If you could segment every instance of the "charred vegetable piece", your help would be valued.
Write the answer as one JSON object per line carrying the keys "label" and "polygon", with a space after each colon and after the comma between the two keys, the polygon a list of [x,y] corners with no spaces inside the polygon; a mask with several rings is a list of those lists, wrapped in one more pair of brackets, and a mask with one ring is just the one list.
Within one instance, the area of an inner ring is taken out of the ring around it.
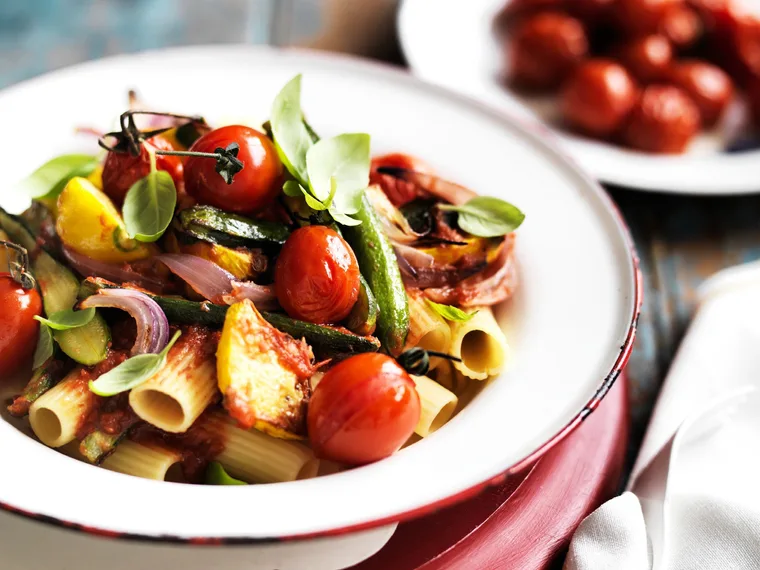
{"label": "charred vegetable piece", "polygon": [[[79,291],[79,282],[69,270],[54,259],[38,246],[34,236],[19,218],[9,214],[0,208],[0,225],[13,241],[27,249],[32,260],[31,269],[40,289],[45,312],[48,316],[73,307]],[[94,365],[105,358],[110,337],[108,326],[100,315],[96,314],[94,318],[85,326],[64,331],[55,331],[54,336],[63,351],[76,361],[86,365]]]}
{"label": "charred vegetable piece", "polygon": [[361,221],[360,225],[343,228],[344,233],[355,253],[362,273],[366,278],[377,301],[379,309],[377,320],[377,327],[382,345],[393,355],[399,354],[403,349],[409,329],[409,314],[407,298],[396,256],[390,243],[382,230],[381,222],[367,198],[363,195],[361,208],[355,217]]}
{"label": "charred vegetable piece", "polygon": [[376,326],[379,310],[377,302],[369,286],[364,277],[360,275],[360,289],[358,299],[347,318],[345,322],[347,328],[356,333],[362,335],[370,335],[374,333]]}
{"label": "charred vegetable piece", "polygon": [[72,179],[66,186],[58,199],[58,216],[56,222],[56,230],[63,244],[80,254],[85,255],[95,260],[110,263],[123,263],[148,258],[155,251],[152,247],[129,238],[121,215],[108,197],[85,178],[78,177]]}
{"label": "charred vegetable piece", "polygon": [[195,239],[181,234],[178,239],[174,234],[170,234],[165,243],[166,249],[173,253],[187,253],[214,262],[240,280],[250,280],[267,270],[268,260],[261,250],[244,248],[230,248],[217,244]]}
{"label": "charred vegetable piece", "polygon": [[[287,333],[297,339],[304,339],[313,349],[318,356],[324,358],[340,355],[356,354],[366,352],[376,352],[380,347],[376,339],[357,335],[337,329],[296,320],[282,314],[263,312],[262,317],[279,330]],[[181,324],[199,324],[217,329],[223,325],[228,307],[205,302],[196,302],[176,297],[158,296],[145,292],[157,302],[172,323]],[[85,298],[96,293],[100,288],[115,288],[120,286],[104,280],[95,278],[88,278],[82,284],[80,291],[80,298]]]}
{"label": "charred vegetable piece", "polygon": [[255,220],[236,214],[226,212],[210,206],[196,206],[180,212],[178,217],[181,230],[196,238],[229,247],[262,246],[280,246],[285,243],[290,233],[289,229],[282,224],[261,220]]}
{"label": "charred vegetable piece", "polygon": [[99,430],[96,430],[87,435],[81,442],[79,448],[80,453],[92,464],[98,465],[115,450],[118,445],[127,435],[130,430],[125,430],[120,433],[112,435]]}
{"label": "charred vegetable piece", "polygon": [[68,369],[63,362],[51,359],[42,366],[35,370],[31,378],[25,387],[21,395],[17,396],[8,407],[9,413],[15,417],[23,417],[27,415],[30,407],[36,400],[51,388],[64,376]]}
{"label": "charred vegetable piece", "polygon": [[43,248],[54,257],[58,257],[60,253],[60,240],[56,232],[55,223],[55,219],[51,210],[42,202],[37,200],[33,200],[29,208],[22,213],[19,217],[26,225],[35,237],[39,239]]}
{"label": "charred vegetable piece", "polygon": [[311,348],[303,341],[298,341],[276,329],[264,319],[251,302],[246,300],[231,306],[227,312],[217,352],[217,373],[219,389],[224,396],[224,404],[230,415],[246,428],[252,427],[276,437],[288,439],[299,438],[305,435],[306,410],[310,392],[309,378],[314,372]]}

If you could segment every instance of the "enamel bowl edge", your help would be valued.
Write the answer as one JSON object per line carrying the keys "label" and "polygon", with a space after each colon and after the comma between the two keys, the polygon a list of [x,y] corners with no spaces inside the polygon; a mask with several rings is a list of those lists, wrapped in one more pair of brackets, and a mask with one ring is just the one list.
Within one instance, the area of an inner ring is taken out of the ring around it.
{"label": "enamel bowl edge", "polygon": [[[467,497],[527,465],[569,433],[597,406],[626,362],[632,346],[641,299],[641,283],[635,251],[622,218],[601,188],[544,140],[541,134],[466,98],[426,84],[392,68],[347,57],[300,51],[234,46],[173,49],[111,58],[59,71],[0,92],[0,121],[11,135],[0,141],[0,153],[21,156],[7,168],[9,180],[18,180],[54,154],[94,148],[95,140],[72,136],[75,126],[110,127],[125,105],[127,88],[135,88],[154,108],[204,114],[212,121],[244,120],[254,123],[266,120],[273,96],[290,77],[303,71],[303,105],[317,131],[327,134],[356,131],[373,134],[373,152],[401,151],[420,156],[445,176],[483,193],[502,197],[518,204],[528,217],[519,232],[517,249],[521,286],[514,299],[495,310],[513,348],[509,366],[460,414],[432,436],[377,464],[320,479],[244,487],[201,487],[143,480],[93,468],[43,446],[0,417],[0,453],[14,458],[14,470],[0,470],[0,507],[15,513],[106,536],[212,544],[245,543],[331,535],[371,528],[416,516]],[[24,198],[0,190],[0,205],[19,212],[25,206]],[[39,140],[38,130],[27,128],[33,120],[46,125],[46,139]],[[225,89],[197,78],[225,77]],[[186,516],[187,508],[204,514],[200,517]],[[39,153],[19,153],[35,144]]]}

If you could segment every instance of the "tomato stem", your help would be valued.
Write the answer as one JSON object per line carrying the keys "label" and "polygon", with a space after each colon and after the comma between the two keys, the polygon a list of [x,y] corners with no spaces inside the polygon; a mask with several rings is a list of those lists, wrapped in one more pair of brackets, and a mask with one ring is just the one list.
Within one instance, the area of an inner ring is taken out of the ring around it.
{"label": "tomato stem", "polygon": [[235,175],[244,169],[244,163],[237,157],[239,150],[239,145],[233,142],[225,148],[217,147],[213,153],[190,151],[162,150],[154,150],[157,155],[186,156],[204,158],[213,158],[217,162],[215,170],[220,174],[227,184],[231,184]]}
{"label": "tomato stem", "polygon": [[421,376],[425,375],[429,370],[429,357],[434,356],[457,362],[462,362],[461,358],[456,357],[448,354],[435,351],[426,350],[419,347],[415,347],[404,352],[397,358],[397,362],[409,373],[414,375]]}
{"label": "tomato stem", "polygon": [[33,277],[29,271],[29,258],[28,251],[23,247],[11,242],[0,240],[0,245],[4,246],[9,255],[8,266],[9,272],[12,278],[16,281],[25,289],[32,289],[36,287],[36,283]]}

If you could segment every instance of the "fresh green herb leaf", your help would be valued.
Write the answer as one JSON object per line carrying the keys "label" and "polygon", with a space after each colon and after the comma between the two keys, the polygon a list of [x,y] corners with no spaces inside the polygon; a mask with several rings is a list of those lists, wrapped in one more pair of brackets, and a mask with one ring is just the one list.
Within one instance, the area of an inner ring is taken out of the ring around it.
{"label": "fresh green herb leaf", "polygon": [[163,234],[173,219],[177,196],[177,192],[171,175],[164,171],[159,170],[152,172],[132,185],[126,195],[123,208],[123,215],[126,228],[130,237],[143,242],[154,242]]}
{"label": "fresh green herb leaf", "polygon": [[52,159],[41,166],[19,184],[18,191],[24,193],[32,198],[56,198],[61,192],[70,179],[76,176],[87,176],[94,171],[98,164],[98,158],[92,155],[76,154],[62,155]]}
{"label": "fresh green herb leaf", "polygon": [[306,191],[297,181],[293,180],[289,180],[284,183],[283,188],[283,192],[286,196],[293,197],[300,197],[304,193],[306,193]]}
{"label": "fresh green herb leaf", "polygon": [[274,100],[271,115],[270,123],[276,149],[280,158],[287,169],[304,187],[308,186],[308,177],[306,161],[307,152],[312,145],[312,139],[303,122],[301,107],[301,75],[299,74],[286,84]]}
{"label": "fresh green herb leaf", "polygon": [[81,327],[86,325],[95,317],[96,308],[90,308],[76,311],[72,309],[67,309],[54,313],[47,318],[36,316],[34,318],[47,327],[54,330],[63,331]]}
{"label": "fresh green herb leaf", "polygon": [[331,210],[330,213],[334,221],[341,225],[346,226],[356,226],[361,225],[361,221],[344,214]]}
{"label": "fresh green herb leaf", "polygon": [[331,138],[321,140],[309,149],[306,158],[310,186],[313,196],[324,202],[332,191],[332,178],[337,186],[333,203],[333,209],[341,213],[351,215],[359,211],[362,193],[369,184],[370,156],[370,137],[366,134],[344,134]]}
{"label": "fresh green herb leaf", "polygon": [[436,303],[426,298],[428,304],[429,304],[433,310],[445,319],[454,322],[466,322],[473,318],[477,313],[478,311],[468,313],[456,307],[448,305]]}
{"label": "fresh green herb leaf", "polygon": [[164,349],[159,354],[142,354],[134,356],[123,362],[108,372],[102,375],[95,380],[89,382],[89,387],[92,392],[100,396],[109,397],[132,389],[140,385],[161,370],[166,363],[166,356],[181,334],[181,331],[177,331]]}
{"label": "fresh green herb leaf", "polygon": [[248,485],[245,482],[231,477],[225,470],[223,466],[218,462],[214,461],[208,465],[205,475],[205,483],[208,485]]}
{"label": "fresh green herb leaf", "polygon": [[460,206],[450,205],[439,205],[441,210],[458,212],[458,224],[461,229],[473,235],[481,237],[494,237],[506,235],[519,227],[524,220],[525,216],[517,207],[503,200],[493,197],[479,196]]}
{"label": "fresh green herb leaf", "polygon": [[52,333],[49,327],[46,324],[42,323],[40,325],[38,342],[33,357],[33,369],[35,370],[43,366],[52,355],[54,350]]}

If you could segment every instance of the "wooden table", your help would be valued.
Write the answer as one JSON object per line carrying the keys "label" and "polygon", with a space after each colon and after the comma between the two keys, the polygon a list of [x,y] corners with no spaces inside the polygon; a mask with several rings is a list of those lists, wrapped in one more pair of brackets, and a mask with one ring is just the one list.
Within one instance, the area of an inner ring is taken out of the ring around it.
{"label": "wooden table", "polygon": [[[107,55],[177,45],[240,42],[281,45],[318,43],[321,47],[346,48],[366,54],[372,53],[390,61],[400,61],[400,55],[391,38],[393,14],[388,0],[201,0],[1,0],[0,5],[0,88],[50,70]],[[696,287],[705,278],[722,267],[760,257],[760,197],[722,198],[694,198],[641,193],[618,189],[610,190],[629,224],[641,256],[646,292],[637,345],[629,367],[632,422],[629,464],[635,456],[663,378],[690,317]],[[368,21],[387,31],[369,39],[364,33],[351,38],[343,37],[339,46],[320,34],[326,14],[333,14],[342,9],[353,21]],[[378,10],[376,14],[365,16],[369,5]]]}

